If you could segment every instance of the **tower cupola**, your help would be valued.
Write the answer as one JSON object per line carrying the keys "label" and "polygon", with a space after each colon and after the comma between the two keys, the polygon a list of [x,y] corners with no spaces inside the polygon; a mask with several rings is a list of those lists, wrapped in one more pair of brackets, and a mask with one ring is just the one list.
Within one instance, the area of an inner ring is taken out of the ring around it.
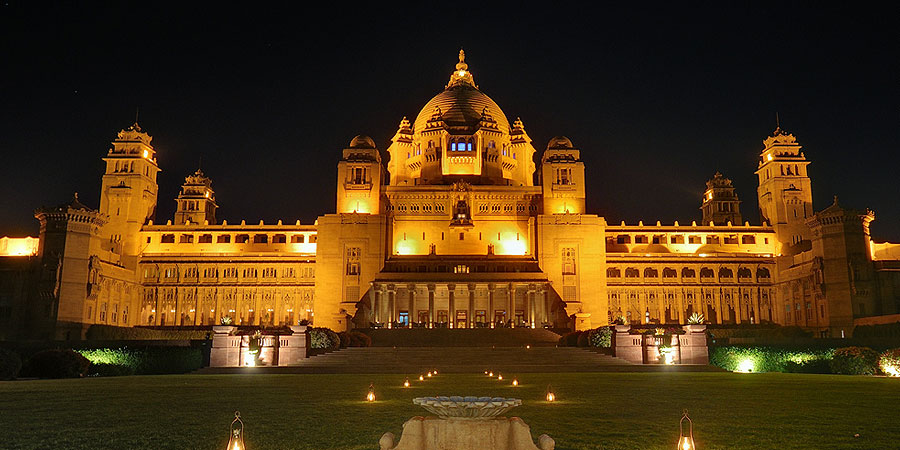
{"label": "tower cupola", "polygon": [[205,176],[199,167],[193,174],[186,177],[181,191],[176,199],[177,207],[174,219],[174,224],[215,224],[217,206],[214,192],[211,186],[211,179]]}
{"label": "tower cupola", "polygon": [[740,224],[742,219],[739,208],[740,201],[736,193],[732,181],[717,171],[713,178],[706,182],[707,188],[703,195],[701,208],[703,216],[701,222],[705,225],[711,222],[717,225],[727,225],[729,222],[736,225]]}

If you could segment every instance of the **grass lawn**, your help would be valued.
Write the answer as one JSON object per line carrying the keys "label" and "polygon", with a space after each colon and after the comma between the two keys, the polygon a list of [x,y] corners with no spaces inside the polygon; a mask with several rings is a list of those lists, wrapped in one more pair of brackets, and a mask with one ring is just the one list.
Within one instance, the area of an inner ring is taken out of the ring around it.
{"label": "grass lawn", "polygon": [[[695,437],[699,449],[856,449],[897,448],[900,444],[900,428],[895,424],[900,401],[900,380],[870,377],[783,374],[681,373],[570,373],[562,374],[525,374],[516,389],[504,382],[477,375],[442,374],[423,383],[411,378],[412,388],[402,389],[403,375],[185,375],[0,382],[0,449],[224,449],[234,409],[242,411],[248,449],[377,449],[380,436],[387,430],[399,436],[404,420],[426,412],[412,404],[412,397],[436,395],[476,395],[509,396],[523,399],[523,405],[511,411],[530,425],[534,437],[547,433],[557,441],[557,449],[674,449],[678,434],[678,420],[686,407],[695,423]],[[547,384],[551,382],[559,400],[551,404],[542,400]],[[378,402],[363,403],[369,382],[375,383]]]}

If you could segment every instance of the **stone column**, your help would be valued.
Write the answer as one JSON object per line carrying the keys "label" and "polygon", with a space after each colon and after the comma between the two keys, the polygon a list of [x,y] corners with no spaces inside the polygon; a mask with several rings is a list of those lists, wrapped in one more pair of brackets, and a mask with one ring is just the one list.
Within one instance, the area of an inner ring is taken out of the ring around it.
{"label": "stone column", "polygon": [[448,303],[449,313],[450,319],[449,328],[455,328],[456,324],[456,316],[455,293],[455,284],[448,284]]}
{"label": "stone column", "polygon": [[490,323],[490,328],[495,328],[495,316],[494,318],[495,313],[494,311],[495,307],[494,303],[495,291],[495,287],[493,283],[488,285],[489,304],[489,308],[487,313],[487,317]]}
{"label": "stone column", "polygon": [[369,297],[370,307],[369,322],[373,323],[378,321],[378,316],[379,308],[378,299],[376,293],[376,289],[374,284],[372,283],[368,293]]}
{"label": "stone column", "polygon": [[428,294],[428,328],[433,328],[435,320],[435,284],[427,284]]}
{"label": "stone column", "polygon": [[468,310],[468,315],[467,320],[469,328],[475,328],[474,306],[475,308],[475,284],[468,284],[468,293],[469,297]]}
{"label": "stone column", "polygon": [[389,328],[393,327],[397,319],[398,315],[396,305],[396,291],[392,287],[387,291],[388,299],[388,306],[389,312],[388,316]]}
{"label": "stone column", "polygon": [[514,327],[516,325],[515,320],[516,309],[515,302],[515,287],[511,282],[507,287],[507,300],[508,304],[507,319],[507,324],[511,320]]}
{"label": "stone column", "polygon": [[533,286],[529,286],[529,287],[526,293],[526,299],[525,297],[526,305],[525,311],[526,317],[526,322],[531,328],[535,328],[534,317],[534,291]]}
{"label": "stone column", "polygon": [[193,321],[193,325],[198,325],[198,321],[201,314],[201,307],[200,294],[199,290],[195,286],[194,291],[194,306]]}
{"label": "stone column", "polygon": [[410,319],[409,322],[409,328],[412,328],[413,321],[418,322],[418,312],[416,302],[416,295],[417,293],[415,285],[410,285],[407,287],[408,295],[408,305]]}
{"label": "stone column", "polygon": [[153,324],[158,326],[160,323],[160,314],[161,312],[159,300],[159,288],[154,288],[154,308],[152,308],[153,312],[152,313],[154,316],[153,320]]}
{"label": "stone column", "polygon": [[[181,325],[181,306],[182,308],[181,294],[176,286],[174,295],[175,301],[174,313],[168,312],[168,313],[173,315],[173,319],[174,325],[179,326]],[[100,306],[98,301],[97,308],[98,310]]]}
{"label": "stone column", "polygon": [[546,285],[541,285],[539,292],[539,299],[541,306],[541,322],[542,328],[544,323],[550,322],[550,307],[548,299],[547,290]]}

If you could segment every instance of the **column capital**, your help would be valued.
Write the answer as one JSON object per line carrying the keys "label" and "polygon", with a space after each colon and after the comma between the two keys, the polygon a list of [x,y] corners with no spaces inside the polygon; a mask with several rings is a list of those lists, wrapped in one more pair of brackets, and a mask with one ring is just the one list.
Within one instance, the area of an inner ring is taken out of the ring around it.
{"label": "column capital", "polygon": [[474,291],[476,288],[476,284],[474,283],[469,283],[468,282],[467,287],[469,291]]}

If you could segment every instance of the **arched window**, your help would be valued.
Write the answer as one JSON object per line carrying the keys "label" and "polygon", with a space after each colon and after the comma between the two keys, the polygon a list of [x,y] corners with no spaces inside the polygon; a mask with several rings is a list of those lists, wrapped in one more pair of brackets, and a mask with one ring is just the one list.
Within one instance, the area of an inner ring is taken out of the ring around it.
{"label": "arched window", "polygon": [[659,275],[658,270],[654,268],[645,268],[644,273],[644,277],[647,278],[657,278]]}
{"label": "arched window", "polygon": [[752,277],[752,273],[750,269],[745,267],[741,267],[743,268],[739,268],[737,273],[739,279],[749,279]]}
{"label": "arched window", "polygon": [[733,278],[734,275],[732,270],[726,267],[721,267],[718,272],[719,278]]}
{"label": "arched window", "polygon": [[714,272],[711,268],[703,267],[700,271],[700,277],[703,278],[713,278],[715,274]]}
{"label": "arched window", "polygon": [[619,268],[611,267],[607,269],[607,277],[610,278],[617,278],[621,277],[621,272]]}
{"label": "arched window", "polygon": [[763,267],[757,269],[756,274],[757,278],[766,278],[766,279],[770,278],[770,273],[768,269]]}
{"label": "arched window", "polygon": [[686,267],[684,268],[683,268],[681,272],[682,278],[694,278],[696,275],[696,271],[693,269]]}
{"label": "arched window", "polygon": [[675,269],[666,267],[668,268],[663,268],[663,278],[676,278],[677,276],[677,272]]}
{"label": "arched window", "polygon": [[635,268],[626,268],[625,273],[625,277],[628,278],[635,278],[639,277],[639,270]]}

